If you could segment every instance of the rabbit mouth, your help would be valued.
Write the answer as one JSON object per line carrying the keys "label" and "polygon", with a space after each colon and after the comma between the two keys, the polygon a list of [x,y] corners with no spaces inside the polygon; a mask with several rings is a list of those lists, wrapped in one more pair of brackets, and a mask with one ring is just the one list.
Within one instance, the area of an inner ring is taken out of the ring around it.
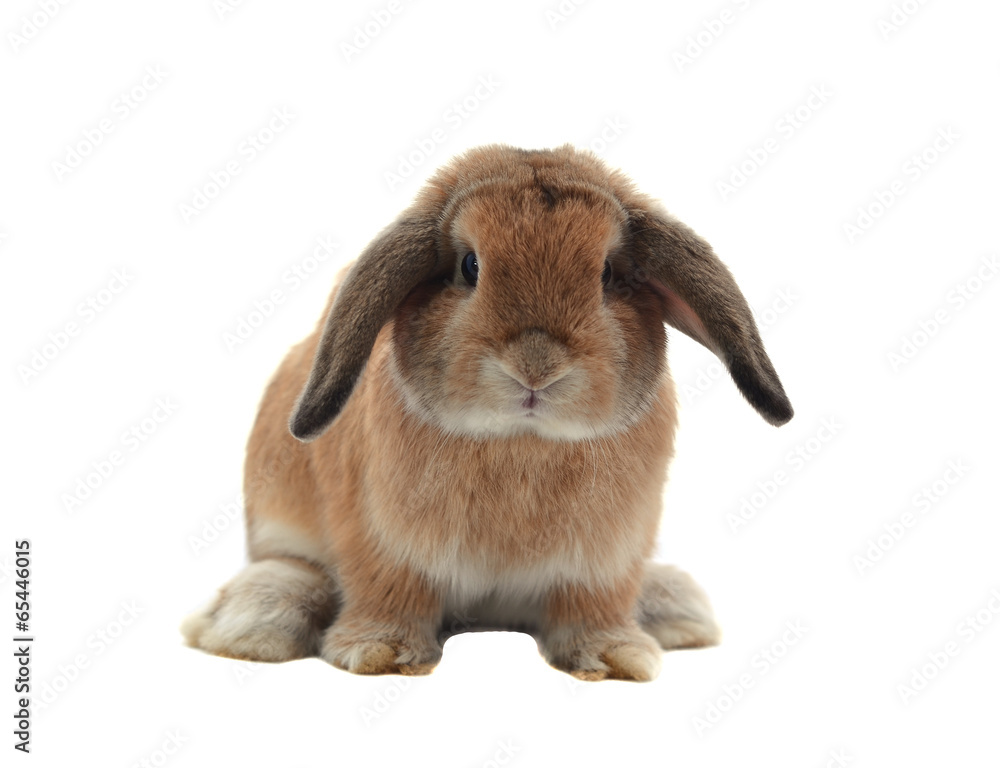
{"label": "rabbit mouth", "polygon": [[535,419],[543,417],[544,410],[542,401],[535,392],[530,392],[522,401],[518,410],[518,416],[523,419]]}
{"label": "rabbit mouth", "polygon": [[533,390],[529,390],[527,395],[522,402],[522,407],[527,411],[526,415],[530,417],[533,415],[533,411],[538,402],[537,393]]}
{"label": "rabbit mouth", "polygon": [[552,395],[552,390],[555,389],[554,382],[537,389],[530,388],[520,384],[520,402],[519,407],[522,415],[529,417],[537,416],[540,411],[551,405]]}
{"label": "rabbit mouth", "polygon": [[510,395],[512,404],[510,408],[512,416],[516,419],[535,419],[547,417],[558,418],[559,406],[565,403],[567,391],[575,389],[572,384],[574,377],[570,369],[530,378],[501,366],[503,382],[493,381],[503,389],[515,389]]}
{"label": "rabbit mouth", "polygon": [[530,435],[544,439],[560,441],[575,441],[592,439],[608,433],[610,425],[588,417],[576,408],[567,408],[565,403],[558,402],[536,392],[533,403],[531,396],[500,397],[500,401],[456,404],[424,417],[449,433],[477,439],[499,439]]}
{"label": "rabbit mouth", "polygon": [[501,403],[496,403],[491,407],[484,404],[466,421],[466,425],[481,434],[485,431],[495,437],[512,436],[531,433],[544,438],[562,440],[578,440],[592,437],[601,430],[575,408],[566,408],[567,404],[556,387],[533,390],[520,386],[518,393],[501,398]]}
{"label": "rabbit mouth", "polygon": [[594,429],[579,420],[561,418],[542,407],[535,407],[530,409],[522,408],[488,420],[489,429],[494,437],[509,437],[525,434],[532,434],[544,438],[562,440],[577,440],[592,436]]}

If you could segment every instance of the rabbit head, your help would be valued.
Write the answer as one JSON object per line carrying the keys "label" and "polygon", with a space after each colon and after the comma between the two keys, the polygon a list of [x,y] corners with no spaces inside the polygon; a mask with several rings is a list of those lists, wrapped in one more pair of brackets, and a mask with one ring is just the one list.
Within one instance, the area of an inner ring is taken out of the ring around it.
{"label": "rabbit head", "polygon": [[594,155],[565,146],[552,151],[527,151],[500,145],[468,151],[433,176],[411,207],[373,241],[349,271],[329,310],[308,381],[289,420],[292,434],[304,442],[320,436],[343,408],[364,368],[377,337],[391,320],[393,377],[408,410],[450,434],[479,438],[532,434],[557,441],[596,438],[627,429],[649,408],[665,370],[665,322],[705,345],[721,359],[748,402],[772,425],[789,421],[793,410],[762,344],[750,308],[731,275],[706,242],[635,189],[621,173],[607,169]]}

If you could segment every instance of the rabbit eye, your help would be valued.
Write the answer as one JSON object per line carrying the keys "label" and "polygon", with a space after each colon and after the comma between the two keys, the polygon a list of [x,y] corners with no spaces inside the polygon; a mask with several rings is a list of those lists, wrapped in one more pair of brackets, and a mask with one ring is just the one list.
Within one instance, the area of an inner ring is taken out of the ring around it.
{"label": "rabbit eye", "polygon": [[461,264],[461,270],[464,278],[470,286],[475,286],[478,279],[479,267],[477,258],[475,252],[469,252],[464,257]]}
{"label": "rabbit eye", "polygon": [[610,261],[606,259],[604,266],[602,277],[602,283],[606,288],[610,285],[612,278],[612,267]]}

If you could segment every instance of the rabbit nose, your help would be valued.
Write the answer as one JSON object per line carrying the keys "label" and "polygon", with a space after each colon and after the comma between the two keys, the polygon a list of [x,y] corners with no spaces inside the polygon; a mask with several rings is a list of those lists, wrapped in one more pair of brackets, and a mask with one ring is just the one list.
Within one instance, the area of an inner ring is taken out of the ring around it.
{"label": "rabbit nose", "polygon": [[569,353],[565,346],[543,330],[533,328],[522,333],[508,345],[499,362],[502,370],[530,393],[536,393],[548,387],[567,375],[570,367]]}
{"label": "rabbit nose", "polygon": [[525,390],[524,394],[526,398],[534,399],[536,395],[545,391],[558,381],[566,376],[569,371],[563,370],[558,372],[554,372],[546,376],[533,376],[516,369],[510,370],[504,367],[505,372]]}

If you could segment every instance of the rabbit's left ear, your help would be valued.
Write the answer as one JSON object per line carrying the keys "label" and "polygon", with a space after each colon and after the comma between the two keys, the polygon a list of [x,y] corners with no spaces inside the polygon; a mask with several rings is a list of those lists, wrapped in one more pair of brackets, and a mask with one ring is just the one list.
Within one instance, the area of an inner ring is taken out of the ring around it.
{"label": "rabbit's left ear", "polygon": [[715,353],[727,367],[735,383],[750,404],[771,424],[778,426],[792,419],[793,410],[764,347],[748,304],[728,269],[716,256],[709,245],[683,224],[662,213],[641,210],[632,212],[632,245],[637,265],[644,271],[650,287],[663,298],[664,321],[693,338]]}
{"label": "rabbit's left ear", "polygon": [[437,263],[437,226],[433,216],[405,215],[381,232],[368,246],[345,277],[328,314],[309,377],[290,418],[289,428],[295,438],[308,442],[319,436],[340,412],[352,392],[373,348],[378,333],[405,298],[418,284],[432,275]]}

